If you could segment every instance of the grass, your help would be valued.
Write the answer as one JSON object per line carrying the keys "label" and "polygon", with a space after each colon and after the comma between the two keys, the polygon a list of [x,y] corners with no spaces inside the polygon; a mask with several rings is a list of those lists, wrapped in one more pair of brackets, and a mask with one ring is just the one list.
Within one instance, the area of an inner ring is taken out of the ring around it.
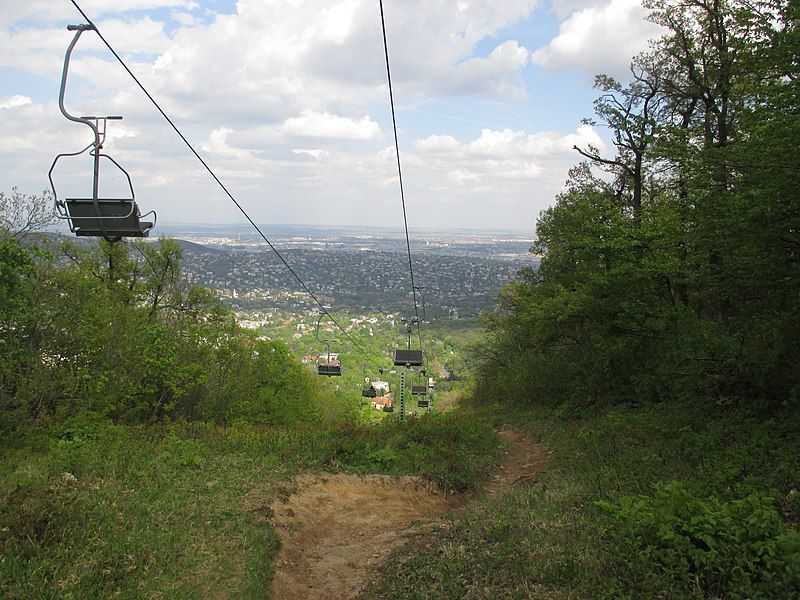
{"label": "grass", "polygon": [[300,470],[316,470],[413,474],[425,477],[452,491],[472,489],[491,469],[498,457],[498,443],[490,426],[458,415],[438,415],[401,423],[391,420],[372,426],[340,424],[334,427],[266,429],[240,424],[226,429],[201,424],[181,423],[166,426],[132,427],[84,418],[5,438],[0,464],[0,597],[11,599],[54,598],[268,598],[279,541],[270,524],[270,505],[276,496],[291,493],[291,476]]}
{"label": "grass", "polygon": [[[429,539],[396,551],[383,574],[362,593],[362,599],[420,600],[427,598],[460,600],[610,598],[784,598],[800,582],[797,571],[782,583],[773,583],[773,593],[758,595],[735,589],[723,594],[708,593],[709,584],[691,567],[679,569],[661,556],[672,551],[668,545],[647,546],[648,540],[624,538],[597,501],[616,502],[625,497],[651,497],[660,481],[677,481],[697,506],[735,506],[739,499],[755,493],[768,495],[766,510],[773,516],[780,511],[786,532],[786,547],[799,539],[790,527],[797,524],[800,503],[796,502],[800,465],[798,416],[790,413],[766,420],[755,420],[746,411],[725,407],[657,406],[568,416],[552,411],[529,409],[513,412],[501,407],[482,408],[475,418],[514,424],[555,452],[549,468],[531,486],[513,489],[504,496],[479,500],[462,513],[453,514],[448,524]],[[740,523],[713,523],[719,540],[728,540],[737,532],[752,533],[761,522],[744,520]],[[800,567],[800,552],[786,548],[784,574]],[[754,546],[728,546],[739,553],[769,546],[759,539]],[[735,574],[720,560],[719,577],[730,582]],[[752,566],[755,579],[767,577],[763,560]],[[690,517],[707,519],[721,513],[709,510]],[[702,555],[720,558],[725,548]],[[702,499],[716,497],[715,505]]]}
{"label": "grass", "polygon": [[[635,516],[643,523],[664,508],[652,502],[663,482],[677,481],[704,520],[741,514],[738,502],[757,493],[766,498],[757,508],[782,517],[778,530],[792,532],[800,520],[798,418],[791,410],[760,420],[741,407],[648,406],[575,414],[539,409],[512,410],[498,406],[456,410],[399,423],[393,419],[370,425],[347,423],[315,427],[260,428],[242,424],[224,428],[195,423],[132,427],[86,417],[5,437],[0,464],[0,598],[269,598],[273,564],[280,544],[270,522],[270,505],[276,497],[291,493],[292,476],[300,470],[420,475],[451,492],[474,491],[498,462],[499,444],[492,428],[509,422],[554,452],[549,468],[532,485],[517,487],[498,497],[476,499],[429,536],[397,551],[364,593],[363,599],[436,599],[739,598],[736,591],[713,595],[704,592],[699,576],[662,559],[662,550],[648,556],[649,547],[620,535],[618,524],[598,502],[618,507],[625,498],[644,498]],[[714,524],[725,536],[750,535],[764,523],[747,514],[739,528]],[[771,570],[782,556],[758,537],[754,547],[770,549]],[[637,524],[620,508],[623,525]]]}
{"label": "grass", "polygon": [[269,570],[254,571],[248,561],[254,555],[266,566],[278,548],[274,534],[242,508],[242,497],[252,487],[282,480],[289,472],[274,456],[235,451],[222,439],[184,437],[185,432],[147,430],[105,425],[83,437],[68,439],[41,439],[34,445],[20,447],[4,456],[2,478],[5,505],[2,514],[0,595],[9,598],[77,598],[98,597],[183,598],[210,597],[229,589],[238,597],[264,597]]}

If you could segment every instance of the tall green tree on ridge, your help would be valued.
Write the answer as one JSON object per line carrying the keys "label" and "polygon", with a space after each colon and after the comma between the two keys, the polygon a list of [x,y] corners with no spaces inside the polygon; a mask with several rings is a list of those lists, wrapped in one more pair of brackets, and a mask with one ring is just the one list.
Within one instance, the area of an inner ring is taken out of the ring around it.
{"label": "tall green tree on ridge", "polygon": [[[789,1],[701,0],[650,0],[651,19],[662,26],[665,34],[633,62],[631,84],[598,75],[597,119],[609,128],[615,156],[606,156],[591,148],[577,149],[588,162],[572,170],[567,188],[539,218],[533,251],[543,255],[540,272],[524,274],[502,294],[499,311],[488,319],[489,331],[479,385],[483,393],[527,397],[532,401],[619,402],[686,397],[699,399],[753,398],[767,403],[788,402],[800,395],[798,332],[800,297],[800,198],[793,178],[799,167],[795,147],[800,127],[798,72],[798,9]],[[598,168],[607,175],[598,177],[591,172]]]}

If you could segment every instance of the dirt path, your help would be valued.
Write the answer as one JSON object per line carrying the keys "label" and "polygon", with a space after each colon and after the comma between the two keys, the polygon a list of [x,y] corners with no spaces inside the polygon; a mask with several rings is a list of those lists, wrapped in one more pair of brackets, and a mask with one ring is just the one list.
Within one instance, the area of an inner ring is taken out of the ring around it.
{"label": "dirt path", "polygon": [[498,472],[494,475],[484,487],[485,494],[495,495],[515,485],[533,482],[539,472],[543,470],[548,458],[547,450],[535,443],[524,434],[509,428],[498,430],[498,434],[508,445],[504,458],[498,468]]}
{"label": "dirt path", "polygon": [[[419,478],[372,475],[364,476],[338,474],[334,475],[302,475],[296,481],[297,491],[289,497],[275,501],[272,506],[273,521],[282,541],[282,549],[277,561],[273,587],[273,600],[345,600],[355,597],[369,578],[395,548],[414,536],[426,534],[442,514],[464,503],[464,497],[445,497]],[[511,430],[500,430],[499,435],[510,445],[497,474],[485,487],[486,494],[494,495],[516,484],[532,480],[543,467],[547,456],[546,451],[522,434]]]}

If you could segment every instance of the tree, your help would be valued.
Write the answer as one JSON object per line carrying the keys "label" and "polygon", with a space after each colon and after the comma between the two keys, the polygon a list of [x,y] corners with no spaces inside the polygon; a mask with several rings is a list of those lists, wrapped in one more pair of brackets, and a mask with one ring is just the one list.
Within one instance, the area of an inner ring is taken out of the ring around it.
{"label": "tree", "polygon": [[[795,342],[800,335],[800,197],[795,181],[800,163],[795,147],[800,135],[800,39],[797,6],[784,0],[651,0],[652,19],[663,26],[666,34],[632,64],[632,82],[624,84],[600,75],[596,83],[602,93],[594,105],[598,119],[610,129],[615,155],[602,157],[595,149],[576,149],[589,162],[572,169],[566,191],[538,218],[535,251],[543,256],[538,273],[523,275],[502,294],[500,312],[490,318],[481,379],[490,398],[494,389],[533,399],[618,402],[639,398],[732,397],[774,403],[800,395],[800,346]],[[615,176],[612,184],[592,172],[593,167]]]}
{"label": "tree", "polygon": [[[642,58],[630,68],[634,81],[626,86],[606,75],[598,75],[594,85],[604,93],[594,102],[596,114],[611,131],[616,152],[615,158],[602,158],[595,148],[584,149],[574,146],[575,150],[595,164],[608,168],[617,178],[618,184],[617,195],[621,198],[627,196],[633,220],[638,223],[641,219],[642,199],[646,173],[646,154],[654,142],[658,132],[658,113],[664,100],[658,70]],[[596,124],[591,120],[585,120],[590,124]],[[625,193],[629,187],[631,193]]]}
{"label": "tree", "polygon": [[56,220],[52,205],[52,195],[46,191],[39,195],[23,194],[14,186],[10,194],[0,193],[0,234],[5,233],[19,239],[25,238],[32,232],[40,230]]}

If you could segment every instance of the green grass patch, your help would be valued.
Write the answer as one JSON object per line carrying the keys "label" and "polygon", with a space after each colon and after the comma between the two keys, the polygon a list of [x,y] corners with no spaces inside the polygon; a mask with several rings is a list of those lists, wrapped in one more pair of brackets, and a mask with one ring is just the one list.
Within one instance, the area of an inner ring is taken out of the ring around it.
{"label": "green grass patch", "polygon": [[479,500],[426,541],[397,551],[382,575],[364,593],[362,598],[404,600],[418,599],[629,598],[711,599],[790,598],[800,589],[800,545],[796,527],[800,464],[797,442],[800,437],[798,417],[789,413],[764,420],[753,419],[747,411],[730,407],[701,407],[656,405],[579,416],[541,410],[512,412],[498,407],[481,408],[476,419],[514,424],[554,451],[552,461],[533,485],[512,490],[502,497]]}
{"label": "green grass patch", "polygon": [[53,598],[206,598],[221,595],[239,598],[269,598],[274,559],[280,544],[270,522],[270,505],[276,496],[291,493],[291,476],[300,470],[370,472],[420,475],[450,491],[475,487],[497,460],[498,442],[490,426],[456,415],[434,415],[401,423],[389,419],[377,425],[304,426],[271,428],[240,424],[226,428],[196,423],[132,427],[84,417],[6,438],[0,462],[0,597],[6,599]]}

